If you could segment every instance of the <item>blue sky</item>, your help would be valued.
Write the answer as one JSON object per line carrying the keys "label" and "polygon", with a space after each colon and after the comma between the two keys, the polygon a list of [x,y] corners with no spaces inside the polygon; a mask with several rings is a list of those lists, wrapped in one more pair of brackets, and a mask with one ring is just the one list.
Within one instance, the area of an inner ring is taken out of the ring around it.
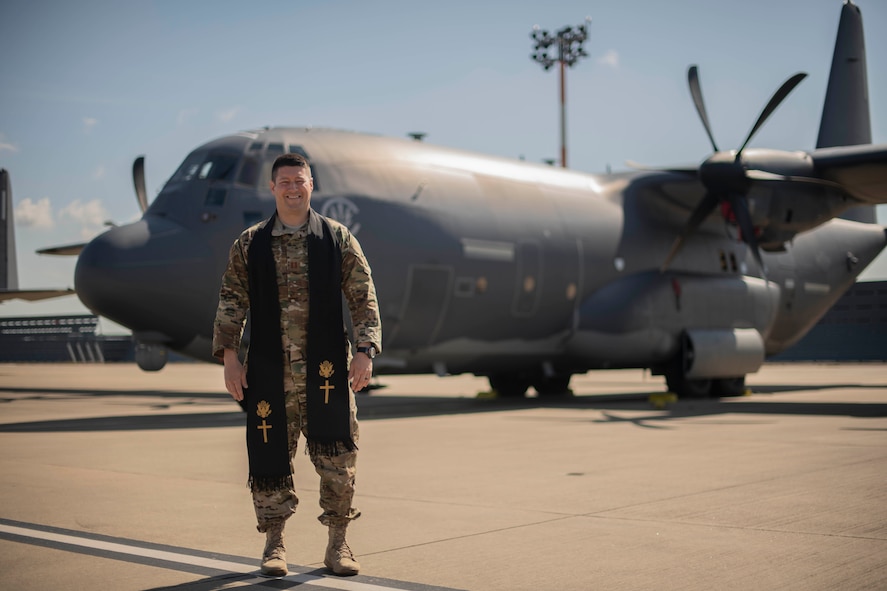
{"label": "blue sky", "polygon": [[[133,158],[145,154],[149,198],[153,198],[183,158],[196,146],[221,135],[267,125],[315,125],[397,136],[424,131],[428,142],[480,152],[535,161],[558,156],[558,92],[556,71],[545,72],[529,58],[533,24],[552,30],[592,17],[588,54],[567,75],[568,162],[572,168],[589,172],[624,169],[626,159],[654,165],[696,164],[711,152],[687,91],[686,68],[697,63],[714,135],[721,147],[738,147],[774,90],[795,71],[810,73],[755,137],[751,146],[784,149],[814,148],[841,5],[841,0],[624,0],[596,3],[572,1],[266,1],[144,0],[137,2],[6,0],[0,15],[0,166],[11,172],[15,205],[20,287],[72,287],[75,259],[34,255],[36,248],[81,241],[100,233],[103,221],[130,222],[139,216],[130,176]],[[857,0],[864,14],[874,143],[887,140],[887,43],[887,1]],[[49,302],[0,304],[1,316],[86,312],[75,297]],[[887,280],[887,256],[882,255],[862,278]],[[880,221],[887,224],[887,207],[879,207]]]}

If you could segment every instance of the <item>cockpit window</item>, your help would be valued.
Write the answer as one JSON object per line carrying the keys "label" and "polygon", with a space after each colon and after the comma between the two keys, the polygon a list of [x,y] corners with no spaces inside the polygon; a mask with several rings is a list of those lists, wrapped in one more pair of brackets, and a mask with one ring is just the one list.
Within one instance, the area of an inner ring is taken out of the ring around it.
{"label": "cockpit window", "polygon": [[238,176],[238,182],[245,185],[251,186],[255,186],[258,179],[259,171],[259,165],[257,159],[251,155],[244,157],[240,172]]}
{"label": "cockpit window", "polygon": [[302,146],[298,145],[290,145],[289,148],[290,153],[298,154],[306,158],[310,163],[310,158],[307,153]]}
{"label": "cockpit window", "polygon": [[240,155],[229,151],[212,150],[208,151],[196,151],[188,156],[170,180],[170,182],[186,182],[194,180],[231,180]]}
{"label": "cockpit window", "polygon": [[309,156],[303,147],[299,145],[290,145],[289,148],[290,153],[295,153],[300,155],[307,159],[310,164],[311,172],[314,184],[314,191],[320,191],[319,183],[315,168]]}

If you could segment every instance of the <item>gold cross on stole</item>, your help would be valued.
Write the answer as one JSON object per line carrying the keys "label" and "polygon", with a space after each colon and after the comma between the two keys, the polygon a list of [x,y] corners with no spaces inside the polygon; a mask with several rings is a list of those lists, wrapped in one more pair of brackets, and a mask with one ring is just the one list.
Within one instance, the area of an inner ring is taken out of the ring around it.
{"label": "gold cross on stole", "polygon": [[333,375],[334,371],[333,364],[329,361],[325,361],[320,364],[319,372],[320,376],[325,378],[325,384],[319,388],[325,391],[325,404],[328,404],[329,392],[331,389],[335,389],[335,386],[329,383],[329,378]]}
{"label": "gold cross on stole", "polygon": [[324,385],[319,387],[321,388],[320,389],[324,390],[325,396],[325,404],[328,404],[328,401],[329,391],[336,388],[335,387],[334,385],[329,384],[329,380],[327,378]]}
{"label": "gold cross on stole", "polygon": [[261,400],[257,406],[257,415],[262,418],[262,424],[257,426],[257,429],[263,430],[263,435],[264,443],[268,444],[268,435],[267,430],[273,427],[266,423],[266,419],[271,413],[270,405],[267,401]]}

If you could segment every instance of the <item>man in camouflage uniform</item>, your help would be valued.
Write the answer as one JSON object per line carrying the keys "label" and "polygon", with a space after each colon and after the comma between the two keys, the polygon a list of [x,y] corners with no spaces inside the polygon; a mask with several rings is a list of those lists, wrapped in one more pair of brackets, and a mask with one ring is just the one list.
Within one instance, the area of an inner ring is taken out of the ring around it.
{"label": "man in camouflage uniform", "polygon": [[[280,301],[285,403],[287,416],[290,471],[300,432],[307,434],[306,375],[306,337],[308,322],[308,266],[307,247],[308,219],[313,183],[309,163],[297,154],[285,154],[274,162],[270,187],[276,201],[277,215],[271,238]],[[358,431],[354,393],[368,386],[372,373],[372,358],[381,348],[381,329],[376,296],[369,265],[356,238],[342,224],[328,220],[342,253],[342,288],[349,306],[358,352],[353,356],[348,352],[350,418],[352,441],[357,443]],[[247,263],[250,244],[262,222],[244,231],[232,246],[222,283],[214,330],[213,352],[225,365],[224,377],[226,388],[235,400],[243,401],[247,370],[237,358],[247,311],[250,307]],[[311,459],[320,477],[320,504],[323,510],[318,520],[329,527],[329,542],[324,564],[336,574],[357,574],[359,566],[345,540],[346,526],[361,513],[352,506],[356,466],[356,452],[339,443],[335,456],[311,452]],[[262,573],[281,577],[287,573],[283,533],[284,523],[296,510],[298,499],[293,489],[268,493],[254,490],[252,494],[259,530],[266,533],[266,544],[262,559]],[[330,330],[342,330],[331,325]]]}

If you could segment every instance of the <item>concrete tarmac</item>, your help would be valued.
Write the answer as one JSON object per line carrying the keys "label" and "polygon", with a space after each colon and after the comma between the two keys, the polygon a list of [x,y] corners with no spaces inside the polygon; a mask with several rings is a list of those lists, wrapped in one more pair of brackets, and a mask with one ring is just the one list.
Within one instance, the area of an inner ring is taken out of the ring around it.
{"label": "concrete tarmac", "polygon": [[887,366],[880,364],[839,365],[769,364],[748,379],[752,395],[724,400],[680,400],[659,410],[647,398],[665,389],[662,379],[637,370],[601,371],[573,378],[575,397],[564,399],[491,400],[475,397],[489,386],[478,377],[383,377],[373,394],[359,397],[361,432],[356,505],[364,514],[349,530],[349,541],[362,565],[360,576],[343,578],[328,575],[322,565],[327,532],[318,522],[318,479],[305,453],[296,457],[296,483],[302,504],[286,529],[290,576],[276,581],[257,576],[263,536],[257,533],[249,493],[241,412],[223,390],[221,367],[177,363],[150,375],[131,365],[0,365],[0,589],[218,590],[243,588],[381,590],[385,589],[548,590],[781,590],[887,589]]}

